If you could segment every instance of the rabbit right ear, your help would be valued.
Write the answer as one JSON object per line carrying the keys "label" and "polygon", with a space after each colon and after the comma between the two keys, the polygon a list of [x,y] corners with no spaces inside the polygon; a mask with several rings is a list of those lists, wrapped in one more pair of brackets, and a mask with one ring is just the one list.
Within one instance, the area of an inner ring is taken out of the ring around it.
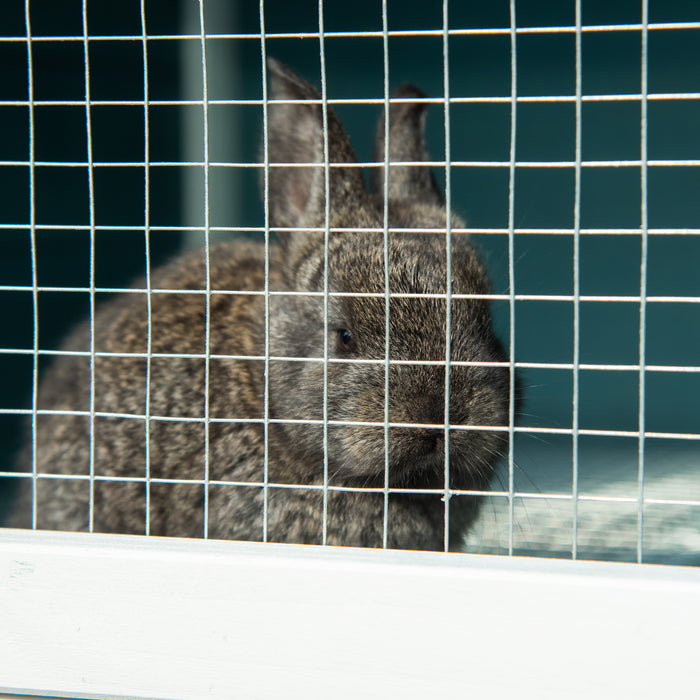
{"label": "rabbit right ear", "polygon": [[[425,141],[426,102],[417,101],[390,103],[389,114],[389,134],[388,157],[390,163],[388,178],[388,198],[394,200],[409,199],[421,202],[439,205],[444,204],[431,167],[419,165],[400,165],[401,161],[418,162],[427,160]],[[386,156],[385,131],[385,112],[379,120],[376,134],[373,161],[383,163]],[[370,180],[372,193],[379,198],[384,197],[384,167],[376,167],[371,170]],[[412,85],[401,85],[391,95],[392,99],[418,100],[426,96]]]}
{"label": "rabbit right ear", "polygon": [[[268,103],[268,158],[271,165],[268,176],[268,197],[271,223],[275,226],[291,227],[317,226],[324,221],[326,196],[325,185],[323,118],[321,96],[318,91],[277,60],[268,58],[270,98],[274,100],[290,100],[294,103]],[[329,172],[329,191],[332,207],[334,199],[352,205],[354,199],[367,196],[360,168],[334,168]],[[356,163],[357,159],[347,136],[335,113],[328,106],[327,116],[329,163]],[[290,163],[290,167],[274,167],[275,163]],[[299,163],[316,164],[310,167],[298,167]]]}

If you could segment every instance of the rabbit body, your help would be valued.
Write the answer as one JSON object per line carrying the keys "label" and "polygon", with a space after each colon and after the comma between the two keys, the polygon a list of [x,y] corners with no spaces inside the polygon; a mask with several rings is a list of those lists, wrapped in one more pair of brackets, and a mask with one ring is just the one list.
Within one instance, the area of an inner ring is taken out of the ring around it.
{"label": "rabbit body", "polygon": [[[188,251],[151,275],[151,289],[169,290],[148,295],[138,291],[122,295],[99,309],[94,322],[94,348],[99,356],[58,356],[41,383],[38,408],[82,413],[37,415],[36,464],[39,474],[95,476],[91,479],[39,478],[36,483],[36,523],[39,528],[200,537],[316,543],[328,544],[379,547],[385,539],[388,547],[441,550],[445,543],[445,476],[446,236],[426,229],[446,229],[446,212],[429,169],[414,164],[426,158],[423,138],[424,106],[418,100],[392,104],[389,115],[389,161],[409,161],[412,166],[390,165],[386,184],[384,168],[373,168],[370,193],[366,189],[351,146],[335,114],[328,108],[325,123],[330,168],[275,165],[324,163],[323,112],[319,103],[268,104],[269,168],[267,187],[271,225],[282,229],[268,246],[268,295],[265,297],[265,245],[240,239],[210,247],[208,267],[203,250]],[[459,427],[507,425],[510,381],[506,366],[449,366],[449,488],[487,490],[496,458],[507,448],[507,432]],[[451,299],[450,345],[452,362],[504,362],[504,353],[492,332],[487,299]],[[452,294],[489,294],[490,286],[480,258],[465,235],[451,237]],[[273,99],[319,101],[318,92],[278,62],[270,61],[270,88]],[[453,547],[478,511],[478,499],[467,494],[450,497],[448,532]],[[88,350],[91,328],[86,322],[68,338],[63,349]],[[389,262],[389,375],[385,361],[385,255]],[[12,524],[27,526],[31,510],[26,495],[16,509]],[[384,120],[380,119],[374,160],[384,161]],[[414,88],[402,87],[393,95],[409,100],[421,96]],[[23,468],[31,471],[32,449],[28,443],[22,455]],[[385,207],[391,232],[383,234]]]}

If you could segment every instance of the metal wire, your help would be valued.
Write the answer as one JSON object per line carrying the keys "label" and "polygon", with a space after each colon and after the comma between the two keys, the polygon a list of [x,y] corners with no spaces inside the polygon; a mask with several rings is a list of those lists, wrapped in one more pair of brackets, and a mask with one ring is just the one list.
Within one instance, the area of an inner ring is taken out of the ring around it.
{"label": "metal wire", "polygon": [[382,7],[384,92],[384,160],[383,207],[384,282],[385,288],[384,301],[385,305],[384,370],[384,507],[382,546],[386,549],[388,545],[389,509],[389,429],[390,421],[389,417],[390,365],[390,286],[388,241],[389,235],[389,181],[390,143],[390,98],[389,83],[390,79],[389,68],[387,0],[382,0]]}
{"label": "metal wire", "polygon": [[89,532],[94,530],[94,494],[95,458],[95,327],[95,291],[94,286],[95,276],[95,194],[93,156],[93,146],[90,89],[90,69],[87,14],[87,0],[83,0],[82,7],[83,39],[84,69],[85,97],[85,126],[88,180],[90,232],[89,290],[90,310],[89,316],[90,330],[90,388],[89,467],[90,471],[89,492]]}
{"label": "metal wire", "polygon": [[572,414],[572,501],[573,511],[572,544],[572,558],[576,559],[578,555],[578,533],[579,455],[580,355],[580,236],[581,206],[581,154],[582,150],[581,137],[582,107],[581,101],[582,87],[581,7],[581,0],[576,0],[575,8],[576,22],[575,66],[576,78],[575,160],[574,210],[573,263],[573,329]]}
{"label": "metal wire", "polygon": [[328,405],[328,372],[330,352],[329,346],[330,340],[328,329],[329,281],[329,268],[328,264],[329,254],[331,210],[330,191],[330,153],[329,148],[327,78],[324,33],[324,11],[323,0],[318,0],[319,50],[321,81],[323,140],[324,207],[324,236],[323,243],[324,253],[323,276],[323,399],[323,487],[322,544],[326,545],[328,533],[329,446],[328,437],[329,418]]}
{"label": "metal wire", "polygon": [[268,542],[269,478],[269,382],[270,344],[270,301],[269,268],[270,242],[270,203],[268,195],[269,189],[270,163],[269,144],[269,107],[267,75],[265,69],[267,58],[265,35],[265,21],[264,2],[261,0],[259,13],[262,77],[263,111],[263,169],[264,213],[264,244],[265,248],[264,293],[265,297],[264,362],[263,430],[264,444],[263,467],[263,485],[262,542]]}
{"label": "metal wire", "polygon": [[444,417],[444,482],[445,486],[444,501],[444,548],[446,552],[450,549],[450,502],[451,496],[450,475],[450,379],[452,320],[452,234],[451,219],[452,203],[450,101],[449,29],[448,0],[443,0],[443,86],[445,102],[444,113],[445,157],[445,206],[447,214],[445,218],[445,254],[446,276],[445,311],[446,336],[445,340]]}
{"label": "metal wire", "polygon": [[152,308],[150,242],[150,159],[149,88],[148,53],[145,0],[140,0],[140,15],[142,30],[142,43],[144,74],[143,88],[144,92],[144,236],[147,327],[145,417],[144,425],[145,455],[145,535],[150,535],[151,517],[151,459],[150,424],[149,420],[151,396],[152,343]]}
{"label": "metal wire", "polygon": [[642,563],[644,555],[643,550],[645,496],[644,492],[646,383],[645,379],[646,363],[646,323],[648,252],[648,199],[648,165],[647,161],[648,145],[648,106],[646,97],[648,82],[648,0],[642,0],[641,67],[641,112],[640,135],[641,166],[640,170],[641,200],[641,255],[640,278],[639,331],[639,410],[638,421],[639,427],[638,450],[638,499],[637,562]]}
{"label": "metal wire", "polygon": [[515,199],[517,112],[517,34],[516,7],[515,0],[510,0],[509,11],[510,17],[511,65],[510,147],[508,209],[508,241],[509,317],[509,354],[510,364],[509,397],[510,401],[508,422],[509,434],[508,459],[508,554],[513,555],[515,518],[514,514],[515,494],[515,462],[514,458],[516,385],[515,380],[515,288],[516,290],[514,241],[515,233]]}
{"label": "metal wire", "polygon": [[209,475],[210,465],[209,432],[210,422],[209,415],[210,377],[211,302],[211,269],[210,246],[211,233],[209,227],[211,213],[210,206],[209,130],[207,54],[207,38],[205,32],[203,0],[199,0],[199,15],[201,51],[202,55],[203,125],[203,146],[204,160],[203,164],[204,182],[204,246],[206,287],[205,292],[205,351],[204,356],[205,368],[204,391],[204,509],[203,528],[203,537],[208,538],[209,506]]}
{"label": "metal wire", "polygon": [[[646,27],[648,31],[694,29],[700,29],[700,22],[689,21],[685,22],[646,23],[630,23],[595,25],[581,25],[581,32],[585,33],[634,31],[641,31]],[[447,30],[448,37],[461,36],[503,35],[510,36],[511,28],[453,28]],[[515,29],[516,34],[574,34],[578,31],[575,25],[520,27]],[[429,29],[413,28],[409,30],[388,30],[388,37],[412,36],[423,37],[431,36],[442,37],[446,32],[442,29]],[[383,38],[384,31],[365,31],[329,31],[322,34],[327,38],[349,38],[358,37]],[[259,33],[205,33],[205,39],[216,39],[261,40],[263,35]],[[319,39],[320,32],[277,32],[265,34],[267,38]],[[185,40],[200,41],[200,34],[157,34],[149,35],[149,40]],[[140,41],[140,35],[91,35],[89,41]],[[70,35],[42,36],[33,37],[32,41],[82,41],[82,37]],[[14,42],[24,42],[27,37],[11,36],[3,37],[3,41]]]}
{"label": "metal wire", "polygon": [[35,121],[33,101],[34,89],[32,39],[29,8],[29,0],[25,0],[26,43],[28,74],[28,96],[29,118],[28,131],[29,141],[28,145],[29,159],[29,210],[30,220],[29,224],[32,286],[31,285],[33,318],[32,331],[32,381],[31,438],[32,442],[31,453],[32,483],[32,512],[31,516],[32,528],[36,528],[37,520],[37,443],[36,438],[38,426],[37,414],[38,398],[39,366],[39,317],[36,238],[35,164],[34,160],[36,139],[35,138]]}

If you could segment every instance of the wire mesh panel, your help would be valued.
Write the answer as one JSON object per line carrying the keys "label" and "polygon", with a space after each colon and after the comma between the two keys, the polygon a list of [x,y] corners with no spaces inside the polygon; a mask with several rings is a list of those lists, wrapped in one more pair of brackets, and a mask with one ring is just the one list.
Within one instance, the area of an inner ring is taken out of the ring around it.
{"label": "wire mesh panel", "polygon": [[[697,561],[698,455],[698,237],[695,43],[700,29],[691,4],[493,3],[487,8],[369,3],[350,9],[315,5],[194,3],[133,2],[108,12],[99,3],[10,3],[1,44],[8,68],[0,104],[3,125],[2,294],[11,319],[3,330],[3,506],[7,524],[64,529],[435,549],[676,563]],[[395,535],[401,517],[413,523],[406,538]]]}
{"label": "wire mesh panel", "polygon": [[450,3],[362,0],[353,3],[287,2],[24,0],[2,4],[0,105],[0,299],[6,314],[0,337],[0,522],[11,529],[0,536],[0,657],[0,691],[146,697],[251,696],[326,697],[332,683],[339,697],[475,690],[535,697],[571,695],[574,673],[579,695],[657,697],[661,691],[690,694],[697,571],[542,560],[278,546],[275,542],[673,564],[699,563],[700,213],[697,206],[700,13],[692,0]]}

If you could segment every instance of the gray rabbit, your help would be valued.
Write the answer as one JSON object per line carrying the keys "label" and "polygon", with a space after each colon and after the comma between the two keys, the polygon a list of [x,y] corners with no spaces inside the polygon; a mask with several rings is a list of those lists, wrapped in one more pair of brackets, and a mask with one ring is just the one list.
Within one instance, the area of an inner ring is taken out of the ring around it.
{"label": "gray rabbit", "polygon": [[[207,269],[203,250],[187,252],[151,274],[151,286],[162,294],[126,293],[99,308],[94,321],[94,346],[97,357],[59,355],[42,380],[38,407],[81,414],[39,414],[36,438],[37,473],[84,478],[41,478],[36,481],[37,527],[46,529],[87,530],[129,533],[158,535],[262,540],[265,520],[268,541],[320,544],[325,522],[327,544],[381,547],[385,523],[385,454],[388,458],[387,546],[394,548],[442,550],[445,538],[445,428],[445,392],[446,304],[444,296],[446,289],[446,236],[446,210],[429,168],[414,163],[426,160],[424,140],[425,105],[415,87],[399,87],[389,113],[389,160],[414,164],[389,166],[388,202],[384,203],[384,168],[374,167],[368,193],[352,147],[334,111],[327,108],[328,155],[333,167],[307,166],[324,162],[324,119],[319,93],[278,61],[268,61],[270,98],[297,102],[268,104],[268,200],[271,225],[280,229],[269,245],[268,379],[265,403],[266,302],[264,292],[266,267],[263,243],[237,240],[211,246],[209,262],[210,297],[206,305]],[[508,366],[450,366],[449,419],[452,426],[507,426],[510,376]],[[449,432],[449,475],[451,489],[488,490],[495,460],[507,450],[507,431],[455,429]],[[458,298],[451,303],[451,359],[456,362],[505,362],[504,352],[492,332],[488,299]],[[490,284],[479,256],[465,234],[452,234],[452,293],[490,294]],[[478,511],[478,497],[457,494],[449,499],[449,534],[454,547]],[[390,302],[388,401],[388,444],[385,451],[385,255],[383,225],[386,205],[389,227],[388,250]],[[63,350],[88,350],[91,326],[84,322],[66,341]],[[27,487],[10,521],[16,526],[29,526],[32,495]],[[384,116],[377,130],[375,161],[385,161]],[[32,449],[29,443],[22,454],[22,470],[31,471]],[[327,183],[330,233],[324,258]],[[324,453],[327,457],[326,501],[324,510]],[[330,293],[324,309],[324,276]],[[329,357],[324,381],[324,349]],[[452,227],[464,225],[452,216]]]}

